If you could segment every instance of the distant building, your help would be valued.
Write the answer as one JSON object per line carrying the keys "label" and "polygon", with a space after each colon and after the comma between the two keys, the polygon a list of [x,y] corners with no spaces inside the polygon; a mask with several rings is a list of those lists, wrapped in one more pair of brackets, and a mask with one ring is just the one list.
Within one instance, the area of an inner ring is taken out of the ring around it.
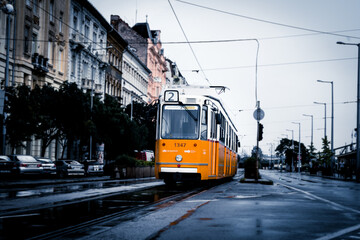
{"label": "distant building", "polygon": [[132,28],[117,15],[111,15],[111,23],[124,39],[128,41],[129,47],[146,66],[151,70],[151,74],[148,81],[149,81],[147,90],[147,94],[149,99],[148,102],[151,102],[157,99],[162,89],[166,83],[166,78],[165,73],[167,70],[164,54],[161,43],[160,38],[160,30],[155,30],[151,31],[148,23],[139,23],[135,24]]}
{"label": "distant building", "polygon": [[129,46],[124,54],[123,69],[123,73],[121,95],[122,99],[121,100],[124,107],[131,103],[131,101],[143,102],[146,103],[150,101],[147,94],[148,86],[149,76],[151,72],[147,67],[137,56],[131,49]]}
{"label": "distant building", "polygon": [[75,82],[79,87],[85,91],[93,91],[104,98],[105,86],[105,77],[107,66],[107,31],[111,31],[111,26],[99,12],[86,0],[71,0],[70,17],[69,21],[71,30],[69,33],[69,37],[68,72],[68,78],[69,82]]}
{"label": "distant building", "polygon": [[120,102],[122,97],[122,85],[124,57],[123,56],[128,44],[119,34],[118,32],[113,29],[108,32],[107,39],[108,58],[108,62],[109,66],[107,68],[106,73],[105,88],[104,93],[114,97]]}
{"label": "distant building", "polygon": [[169,86],[176,85],[189,85],[186,80],[185,77],[183,77],[175,62],[172,62],[170,59],[166,58],[167,68],[170,70],[166,72],[167,85],[171,85]]}

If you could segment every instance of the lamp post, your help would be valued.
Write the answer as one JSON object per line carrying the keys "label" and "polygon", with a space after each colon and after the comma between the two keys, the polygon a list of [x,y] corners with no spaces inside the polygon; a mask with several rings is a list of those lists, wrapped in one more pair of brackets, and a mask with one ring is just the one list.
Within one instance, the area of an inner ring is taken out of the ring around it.
{"label": "lamp post", "polygon": [[299,126],[299,143],[298,158],[298,171],[300,175],[301,161],[301,123],[297,122],[291,122],[294,124],[298,124]]}
{"label": "lamp post", "polygon": [[4,102],[3,106],[4,108],[3,117],[4,115],[3,124],[3,137],[2,150],[4,155],[6,155],[6,127],[5,123],[7,116],[7,115],[5,111],[6,93],[6,89],[8,85],[9,79],[9,62],[10,36],[10,17],[14,10],[13,6],[10,4],[6,4],[2,9],[2,10],[6,15],[7,13],[6,24],[6,60],[5,75],[4,94]]}
{"label": "lamp post", "polygon": [[316,104],[323,104],[324,106],[324,140],[326,137],[326,117],[327,119],[326,114],[326,103],[316,102],[313,103]]}
{"label": "lamp post", "polygon": [[[292,133],[292,151],[294,151],[294,130],[286,129],[286,131],[291,131]],[[293,163],[293,155],[292,153],[291,162],[291,171],[292,173],[294,168]]]}
{"label": "lamp post", "polygon": [[311,145],[313,145],[313,115],[311,115],[303,114],[303,116],[311,117]]}
{"label": "lamp post", "polygon": [[331,85],[331,103],[332,107],[331,124],[331,151],[332,155],[331,164],[331,172],[333,167],[334,161],[334,96],[333,85],[333,81],[329,81],[317,80],[317,82],[324,83],[330,83]]}
{"label": "lamp post", "polygon": [[337,44],[346,45],[357,46],[358,48],[358,67],[357,86],[357,122],[356,126],[357,130],[356,139],[356,158],[357,162],[356,167],[356,178],[359,183],[360,179],[360,133],[359,135],[360,127],[360,43],[346,43],[338,41]]}

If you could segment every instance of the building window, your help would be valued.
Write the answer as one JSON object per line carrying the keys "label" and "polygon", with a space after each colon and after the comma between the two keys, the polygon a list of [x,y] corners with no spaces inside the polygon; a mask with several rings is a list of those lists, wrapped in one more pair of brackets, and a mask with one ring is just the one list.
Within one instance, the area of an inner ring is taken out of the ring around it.
{"label": "building window", "polygon": [[90,23],[90,18],[89,20],[86,16],[85,23],[84,34],[87,39],[89,39],[90,25],[89,27]]}
{"label": "building window", "polygon": [[29,34],[30,32],[30,28],[29,26],[25,26],[24,35],[24,51],[25,53],[29,53],[29,43],[30,39],[28,38],[30,38]]}
{"label": "building window", "polygon": [[62,26],[63,28],[63,13],[60,13],[59,22],[59,33],[62,33],[63,31]]}
{"label": "building window", "polygon": [[54,0],[50,1],[49,12],[49,18],[52,23],[54,20],[54,1],[52,1]]}
{"label": "building window", "polygon": [[37,16],[39,15],[38,12],[38,0],[32,0],[33,4],[33,14]]}
{"label": "building window", "polygon": [[97,43],[97,34],[94,30],[93,35],[93,48],[95,48]]}
{"label": "building window", "polygon": [[73,51],[71,58],[71,75],[74,76],[75,76],[76,64],[76,55]]}
{"label": "building window", "polygon": [[63,72],[63,49],[59,49],[58,56],[58,70],[59,72]]}
{"label": "building window", "polygon": [[34,33],[33,32],[32,39],[32,52],[31,52],[32,54],[37,53],[37,35]]}
{"label": "building window", "polygon": [[77,32],[78,28],[78,11],[74,9],[73,24],[74,31],[75,29]]}
{"label": "building window", "polygon": [[49,39],[48,46],[48,55],[49,63],[52,64],[53,64],[53,49],[52,45],[53,45],[52,39]]}

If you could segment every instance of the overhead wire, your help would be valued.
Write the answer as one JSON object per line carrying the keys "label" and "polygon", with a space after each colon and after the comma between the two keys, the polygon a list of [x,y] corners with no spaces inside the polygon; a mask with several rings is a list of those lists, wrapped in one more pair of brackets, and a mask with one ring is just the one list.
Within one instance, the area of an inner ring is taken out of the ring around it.
{"label": "overhead wire", "polygon": [[308,28],[302,27],[286,24],[276,22],[257,18],[247,16],[222,10],[205,6],[181,0],[176,0],[176,1],[181,3],[186,4],[200,8],[222,13],[225,14],[243,18],[251,20],[270,24],[289,28],[306,31],[316,33],[330,35],[344,37],[349,38],[360,39],[360,37],[338,34],[330,32],[322,31]]}
{"label": "overhead wire", "polygon": [[186,40],[196,61],[201,71],[204,76],[206,81],[211,85],[211,84],[204,71],[194,51],[184,30],[176,13],[170,1],[171,0],[168,0],[168,2],[177,21]]}

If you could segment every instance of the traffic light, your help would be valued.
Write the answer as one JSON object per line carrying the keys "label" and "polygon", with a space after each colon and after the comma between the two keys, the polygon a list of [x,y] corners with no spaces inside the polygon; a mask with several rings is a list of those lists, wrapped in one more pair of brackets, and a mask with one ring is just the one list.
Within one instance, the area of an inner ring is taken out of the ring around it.
{"label": "traffic light", "polygon": [[258,123],[258,141],[261,141],[263,138],[263,128],[264,128],[262,124],[260,123]]}

